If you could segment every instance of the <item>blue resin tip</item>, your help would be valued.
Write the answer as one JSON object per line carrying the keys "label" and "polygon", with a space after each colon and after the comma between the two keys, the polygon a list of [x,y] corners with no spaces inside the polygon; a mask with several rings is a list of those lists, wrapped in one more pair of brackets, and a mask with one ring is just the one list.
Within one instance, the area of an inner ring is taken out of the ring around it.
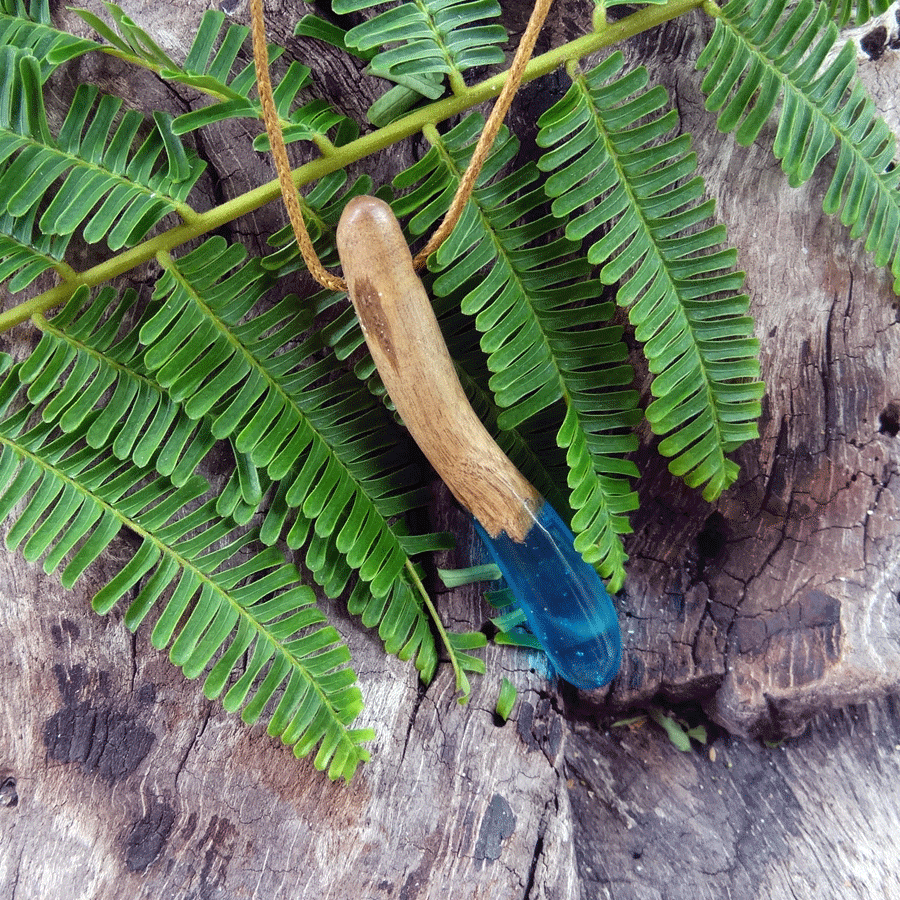
{"label": "blue resin tip", "polygon": [[545,501],[539,509],[533,525],[522,543],[515,543],[504,533],[493,539],[475,519],[476,529],[505,578],[526,618],[532,632],[541,644],[559,675],[579,689],[594,689],[609,684],[620,669],[622,648],[620,629],[613,604],[599,576],[574,548],[574,536],[552,506]]}

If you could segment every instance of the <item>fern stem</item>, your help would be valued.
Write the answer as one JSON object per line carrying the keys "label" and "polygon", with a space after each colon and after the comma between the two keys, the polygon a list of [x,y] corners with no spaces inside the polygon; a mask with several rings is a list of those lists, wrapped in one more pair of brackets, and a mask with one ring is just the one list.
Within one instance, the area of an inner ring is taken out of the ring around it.
{"label": "fern stem", "polygon": [[[166,78],[162,74],[166,67],[158,63],[154,63],[147,59],[110,45],[102,45],[92,49],[105,55],[113,57],[130,64],[153,72],[161,78]],[[222,85],[226,89],[222,91],[206,86],[202,87],[193,85],[194,89],[220,102],[231,100],[245,100],[245,96]]]}
{"label": "fern stem", "polygon": [[[190,219],[66,280],[52,289],[0,313],[0,334],[27,320],[35,313],[43,313],[68,300],[79,284],[95,287],[150,261],[160,252],[168,252],[191,240],[204,235],[258,209],[282,196],[278,180],[273,180],[203,213],[194,213]],[[436,124],[498,96],[509,74],[505,71],[468,88],[461,93],[432,103],[378,130],[363,136],[293,170],[292,179],[298,188],[334,172],[420,132],[429,124]],[[532,59],[526,67],[521,81],[531,81],[550,73],[560,66],[625,40],[704,5],[705,0],[671,0],[664,5],[648,7],[618,21],[605,25],[600,31],[583,36]]]}
{"label": "fern stem", "polygon": [[55,263],[53,268],[64,282],[78,278],[78,273],[63,260]]}
{"label": "fern stem", "polygon": [[456,97],[464,93],[466,89],[466,85],[464,79],[459,73],[454,71],[449,74],[449,84],[452,92]]}
{"label": "fern stem", "polygon": [[421,597],[438,632],[441,642],[447,650],[455,678],[455,686],[461,695],[458,702],[462,704],[467,703],[471,690],[469,682],[460,664],[447,632],[430,596],[417,572],[412,561],[407,560],[405,565],[408,577]]}

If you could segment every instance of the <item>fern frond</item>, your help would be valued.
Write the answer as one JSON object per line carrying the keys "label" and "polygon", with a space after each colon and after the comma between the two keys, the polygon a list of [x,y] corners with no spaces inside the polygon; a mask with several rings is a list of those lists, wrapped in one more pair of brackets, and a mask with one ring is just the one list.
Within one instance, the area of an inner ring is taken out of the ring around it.
{"label": "fern frond", "polygon": [[89,243],[105,239],[112,250],[130,246],[142,239],[159,220],[174,212],[188,217],[191,211],[183,203],[205,166],[195,155],[186,151],[171,131],[170,118],[161,113],[154,114],[154,125],[146,138],[135,147],[135,139],[145,123],[144,116],[132,110],[119,117],[122,100],[100,95],[95,87],[80,84],[56,139],[51,133],[43,103],[39,65],[33,56],[0,46],[0,163],[5,164],[0,182],[0,213],[21,220],[40,209],[33,221],[43,235],[68,235],[80,228]]}
{"label": "fern frond", "polygon": [[101,47],[97,42],[75,36],[54,27],[50,13],[48,0],[31,0],[26,11],[25,4],[16,0],[0,0],[0,45],[5,45],[30,52],[39,62],[42,82],[46,80],[60,63]]}
{"label": "fern frond", "polygon": [[21,406],[0,421],[0,518],[6,519],[21,504],[5,537],[9,550],[22,545],[25,557],[33,562],[43,555],[45,571],[52,572],[74,551],[62,572],[62,583],[70,588],[124,526],[142,541],[131,560],[92,598],[95,611],[105,614],[138,583],[142,584],[126,613],[127,626],[135,629],[155,607],[161,609],[150,638],[157,649],[169,648],[170,659],[192,679],[207,671],[204,690],[210,699],[220,695],[231,681],[222,704],[249,724],[266,715],[269,734],[281,737],[299,758],[317,749],[314,764],[334,778],[350,778],[359,762],[369,757],[362,744],[372,733],[348,727],[363,706],[348,649],[315,606],[314,592],[299,583],[299,573],[272,548],[253,552],[254,532],[235,533],[233,524],[216,519],[213,498],[196,509],[194,503],[208,492],[208,483],[196,475],[179,487],[152,471],[86,445],[91,416],[68,434],[36,416],[19,379],[19,367],[12,367],[0,384],[0,417],[11,407]]}
{"label": "fern frond", "polygon": [[[108,447],[117,459],[130,460],[140,467],[152,466],[176,485],[184,483],[216,442],[220,410],[203,390],[173,397],[169,370],[147,366],[139,336],[145,324],[156,322],[173,298],[166,290],[122,333],[121,325],[134,317],[137,295],[129,290],[117,299],[108,287],[91,300],[86,289],[80,289],[54,318],[35,320],[45,335],[19,372],[31,401],[43,403],[42,418],[69,433],[91,420],[84,439],[94,449]],[[308,541],[307,560],[317,578],[331,596],[340,593],[354,572],[336,535],[339,523],[331,522],[331,535],[310,534],[316,512],[311,505],[305,513],[286,501],[292,481],[305,462],[286,459],[286,478],[275,482],[266,471],[259,471],[248,450],[236,446],[237,431],[228,434],[236,462],[235,470],[214,504],[217,515],[245,525],[256,515],[264,495],[272,495],[258,534],[264,544],[274,544],[287,529],[287,543],[296,548]],[[438,661],[427,617],[413,592],[396,585],[373,601],[368,582],[361,582],[354,601],[367,624],[377,628],[387,647],[413,658],[425,681],[431,678]],[[310,325],[309,310],[292,295],[251,322],[253,331],[263,337],[254,345],[255,352],[275,355]],[[232,275],[225,287],[213,274],[201,286],[240,320],[241,311],[255,305],[274,280],[256,259]],[[386,434],[370,448],[366,439],[346,439],[346,453],[397,465]],[[440,536],[408,536],[397,533],[397,541],[409,556],[444,546]],[[236,245],[223,251],[224,243],[217,239],[212,250],[220,272],[243,262],[244,251]],[[217,392],[234,388],[226,371],[212,363]],[[383,489],[391,477],[389,472],[369,481]],[[323,508],[317,528],[321,531],[328,518]],[[161,389],[154,376],[163,378],[169,389]],[[202,353],[194,368],[203,372]],[[382,613],[370,622],[375,608]],[[252,330],[238,326],[243,336]],[[359,525],[364,545],[364,527]]]}
{"label": "fern frond", "polygon": [[[363,53],[378,49],[368,66],[369,73],[392,81],[430,99],[436,99],[444,93],[444,85],[434,77],[447,74],[454,92],[464,87],[463,73],[474,67],[503,63],[502,45],[506,40],[506,30],[497,23],[501,10],[496,0],[415,0],[397,4],[349,30],[343,37],[347,45]],[[370,0],[333,0],[332,8],[337,15],[369,9],[381,3]]]}
{"label": "fern frond", "polygon": [[177,486],[186,482],[215,443],[209,420],[194,420],[150,378],[142,360],[143,352],[134,326],[120,337],[120,325],[134,315],[137,293],[128,289],[117,300],[111,287],[101,290],[93,300],[86,288],[79,289],[53,319],[36,316],[35,323],[43,332],[41,341],[22,366],[19,377],[27,387],[30,402],[43,402],[42,419],[56,423],[66,434],[78,428],[90,417],[92,421],[84,437],[89,446],[98,450],[106,446],[118,460],[130,459],[139,467],[153,466]]}
{"label": "fern frond", "polygon": [[398,588],[411,564],[403,535],[392,520],[425,503],[417,467],[404,455],[384,410],[350,373],[340,373],[338,359],[321,353],[325,346],[317,330],[298,344],[297,299],[290,296],[262,314],[244,319],[257,300],[252,286],[263,270],[258,260],[242,265],[243,251],[215,237],[182,259],[159,258],[165,270],[156,287],[157,311],[140,326],[139,336],[144,348],[143,362],[154,378],[191,418],[210,416],[213,436],[228,440],[277,487],[262,527],[263,538],[273,541],[282,535],[293,550],[306,544],[306,563],[329,596],[341,593],[355,571],[397,630],[388,632],[389,643],[404,646],[412,640],[418,668],[427,677],[434,657],[425,614],[413,595]]}
{"label": "fern frond", "polygon": [[[552,428],[557,441],[565,440],[569,452],[569,503],[577,512],[571,523],[579,535],[579,550],[618,586],[623,580],[625,555],[618,536],[629,530],[627,513],[637,505],[626,476],[638,474],[621,456],[637,446],[629,429],[639,420],[636,392],[625,389],[633,377],[619,328],[596,326],[610,318],[612,305],[595,302],[604,286],[587,278],[590,269],[572,241],[553,238],[561,223],[554,217],[540,214],[546,195],[535,184],[539,172],[528,165],[497,181],[497,176],[516,153],[517,143],[504,134],[486,164],[478,187],[453,233],[433,256],[429,267],[439,272],[432,285],[436,296],[458,295],[462,314],[473,316],[492,375],[489,384],[498,407],[497,424],[502,431],[517,428],[562,400],[569,413],[563,431],[561,412]],[[445,209],[457,185],[480,128],[479,120],[472,116],[444,136],[430,135],[435,144],[425,157],[395,179],[395,186],[413,189],[397,203],[398,212],[420,210],[409,222],[414,231],[426,231]],[[573,451],[572,421],[581,429],[586,455]]]}
{"label": "fern frond", "polygon": [[[567,472],[564,454],[560,452],[555,439],[559,424],[555,416],[547,416],[549,424],[545,423],[540,415],[530,419],[526,425],[503,430],[499,427],[498,418],[502,411],[496,404],[485,378],[480,377],[484,369],[484,357],[477,342],[477,333],[468,327],[468,319],[458,311],[457,297],[437,298],[436,311],[452,357],[457,362],[457,372],[466,395],[477,415],[505,453],[525,476],[556,509],[565,511],[568,505],[567,493],[559,487],[565,483]],[[442,311],[439,307],[452,305],[451,309]]]}
{"label": "fern frond", "polygon": [[[103,1],[112,25],[88,9],[74,8],[73,12],[92,28],[105,40],[107,44],[97,44],[96,48],[157,72],[161,77],[176,81],[224,101],[242,101],[247,99],[247,95],[255,80],[253,64],[245,60],[236,74],[232,71],[249,33],[249,28],[233,24],[221,33],[225,15],[219,10],[208,10],[204,13],[196,35],[183,65],[179,64],[159,46],[150,34],[136,24],[117,3]],[[277,58],[284,50],[272,47],[272,57]]]}
{"label": "fern frond", "polygon": [[27,21],[42,23],[49,23],[51,19],[49,0],[0,0],[0,11],[4,14],[17,17]]}
{"label": "fern frond", "polygon": [[[65,51],[71,56],[94,50],[109,53],[151,69],[164,79],[180,83],[214,98],[217,102],[177,117],[172,124],[173,133],[180,135],[215,122],[237,118],[262,119],[260,101],[253,94],[257,82],[248,39],[249,29],[232,23],[223,29],[227,17],[219,10],[206,10],[184,61],[181,65],[168,54],[115,3],[105,2],[112,26],[88,9],[73,10],[105,40],[106,44],[91,42],[92,47],[53,50],[49,60],[57,65]],[[350,120],[335,111],[323,100],[312,100],[298,106],[300,92],[310,84],[310,69],[294,60],[278,81],[274,93],[277,111],[282,120],[285,142],[328,140],[328,133],[340,126],[354,128]],[[255,150],[269,150],[266,134],[261,134],[254,143]],[[270,63],[285,53],[283,48],[269,44]]]}
{"label": "fern frond", "polygon": [[874,254],[876,265],[889,266],[895,278],[894,291],[900,294],[900,171],[894,167],[896,141],[888,125],[876,112],[875,105],[856,76],[855,46],[849,41],[829,63],[828,58],[839,36],[826,7],[804,0],[790,8],[785,0],[736,0],[720,10],[713,35],[697,62],[698,68],[708,69],[703,81],[707,109],[719,111],[718,126],[724,132],[736,130],[735,139],[746,145],[755,140],[780,99],[781,109],[772,151],[795,188],[808,180],[831,149],[837,146],[835,171],[823,201],[823,209],[849,227],[852,238],[866,238],[865,249]]}
{"label": "fern frond", "polygon": [[305,14],[297,23],[294,30],[295,36],[315,39],[335,47],[350,55],[367,62],[374,56],[377,50],[361,51],[346,42],[346,30],[334,23],[330,22],[315,14]]}
{"label": "fern frond", "polygon": [[713,210],[713,201],[702,201],[703,181],[694,175],[697,160],[689,148],[690,136],[669,137],[678,120],[675,111],[660,113],[668,101],[663,87],[646,90],[647,74],[643,68],[619,76],[624,57],[617,51],[586,75],[576,77],[568,94],[540,118],[539,146],[552,148],[539,161],[540,168],[551,173],[545,184],[557,215],[571,217],[565,233],[574,239],[601,233],[588,250],[588,260],[603,265],[599,277],[610,284],[626,279],[617,290],[617,303],[627,308],[654,377],[651,389],[656,398],[645,413],[656,434],[668,435],[659,445],[660,452],[673,458],[668,468],[692,487],[705,485],[704,496],[712,500],[734,481],[738,467],[725,455],[755,435],[762,389],[746,295],[737,295],[744,274],[732,271],[736,251],[718,249],[725,237],[724,227],[706,225]]}

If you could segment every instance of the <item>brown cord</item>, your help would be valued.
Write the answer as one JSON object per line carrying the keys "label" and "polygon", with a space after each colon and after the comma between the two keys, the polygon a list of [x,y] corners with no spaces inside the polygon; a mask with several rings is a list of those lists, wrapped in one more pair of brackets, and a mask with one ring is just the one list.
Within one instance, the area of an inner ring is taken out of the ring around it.
{"label": "brown cord", "polygon": [[443,220],[426,245],[414,258],[414,268],[423,268],[429,255],[437,249],[449,235],[458,221],[472,193],[484,163],[488,156],[508,110],[518,90],[524,71],[531,56],[542,26],[552,4],[553,0],[537,0],[511,65],[508,77],[485,125],[468,166],[462,177],[454,198]]}
{"label": "brown cord", "polygon": [[269,69],[262,0],[251,0],[252,38],[258,89],[263,114],[285,206],[304,260],[311,274],[322,286],[335,291],[343,291],[347,289],[344,280],[329,271],[323,266],[316,253],[311,239],[305,225],[296,190],[291,175],[291,168],[273,95]]}
{"label": "brown cord", "polygon": [[[293,180],[279,117],[275,106],[270,77],[263,8],[263,0],[250,0],[253,48],[258,88],[263,115],[286,209],[304,260],[311,274],[322,286],[335,291],[346,291],[346,284],[343,279],[324,268],[316,253],[304,222]],[[542,26],[554,0],[537,0],[511,65],[507,79],[487,121],[451,204],[444,218],[426,245],[413,260],[416,269],[422,268],[430,254],[436,250],[451,232],[460,218],[519,86]]]}

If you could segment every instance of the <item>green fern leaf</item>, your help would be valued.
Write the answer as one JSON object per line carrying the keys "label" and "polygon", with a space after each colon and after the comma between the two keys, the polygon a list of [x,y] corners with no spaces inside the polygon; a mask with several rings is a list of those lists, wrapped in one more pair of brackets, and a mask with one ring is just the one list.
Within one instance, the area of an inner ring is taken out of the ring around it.
{"label": "green fern leaf", "polygon": [[[694,487],[705,485],[704,497],[714,499],[737,478],[737,466],[725,455],[755,436],[762,391],[751,320],[746,314],[750,299],[733,293],[740,288],[744,274],[731,271],[736,252],[718,249],[725,236],[723,226],[704,226],[713,211],[712,201],[702,201],[703,180],[694,176],[696,160],[689,148],[689,136],[668,137],[678,121],[674,111],[660,113],[668,101],[663,87],[646,90],[647,74],[643,68],[619,76],[624,57],[617,51],[588,74],[576,77],[568,94],[540,118],[539,146],[549,147],[538,166],[551,173],[545,184],[556,214],[571,216],[565,232],[574,239],[604,231],[588,250],[588,260],[603,265],[599,276],[605,283],[623,282],[618,289],[617,302],[626,307],[655,377],[651,389],[656,398],[645,413],[656,434],[667,435],[658,449],[671,458],[669,469]],[[572,453],[579,454],[578,443],[571,444]]]}
{"label": "green fern leaf", "polygon": [[[100,411],[85,437],[92,447],[109,446],[116,458],[130,458],[139,466],[153,465],[177,485],[184,483],[215,443],[212,416],[193,417],[154,381],[143,361],[143,348],[137,336],[143,321],[154,314],[154,307],[148,307],[134,325],[119,337],[121,323],[135,314],[138,294],[128,289],[117,300],[111,288],[102,289],[92,301],[86,288],[80,288],[52,320],[37,315],[34,322],[45,334],[22,368],[20,378],[29,385],[29,399],[47,402],[41,414],[46,421],[56,421],[64,431],[71,431],[90,415]],[[260,474],[245,455],[235,451],[236,470],[217,503],[219,513],[245,525],[256,511],[271,481]],[[261,274],[251,288],[258,298],[272,284],[272,278]],[[309,323],[302,314],[294,319],[300,328]]]}
{"label": "green fern leaf", "polygon": [[39,23],[48,23],[52,20],[48,0],[0,0],[0,10],[4,14]]}
{"label": "green fern leaf", "polygon": [[310,38],[324,42],[360,59],[368,62],[377,51],[371,50],[364,53],[346,42],[346,31],[339,26],[314,14],[305,14],[297,23],[294,30],[294,36]]}
{"label": "green fern leaf", "polygon": [[[269,717],[268,731],[292,746],[298,758],[318,749],[313,763],[334,778],[350,779],[359,762],[369,757],[362,745],[372,733],[348,728],[363,705],[347,649],[316,607],[313,591],[299,583],[299,573],[272,548],[253,553],[254,532],[235,533],[233,525],[216,520],[214,499],[195,509],[195,501],[208,493],[208,483],[196,475],[179,487],[147,468],[139,467],[84,444],[92,416],[66,434],[40,418],[33,424],[36,407],[25,398],[18,367],[12,367],[0,384],[0,417],[16,404],[21,408],[0,420],[0,519],[9,517],[18,506],[5,540],[9,550],[22,545],[25,557],[33,562],[43,555],[45,571],[52,572],[70,555],[61,575],[64,586],[71,587],[125,525],[142,540],[133,557],[93,598],[93,609],[105,614],[133,588],[143,581],[125,616],[129,627],[136,628],[156,606],[161,608],[150,639],[159,650],[168,647],[171,660],[191,679],[207,671],[204,689],[210,699],[221,694],[229,680],[234,682],[222,699],[226,710],[241,711],[244,722],[256,722],[277,695],[277,705]],[[244,669],[244,653],[251,660]]]}
{"label": "green fern leaf", "polygon": [[125,53],[131,52],[134,56],[156,66],[176,65],[148,33],[139,27],[117,4],[104,0],[104,5],[117,28],[118,34],[99,18],[88,10],[76,9],[75,12],[90,25],[113,46]]}
{"label": "green fern leaf", "polygon": [[[577,254],[578,245],[565,239],[552,239],[561,222],[540,212],[546,200],[534,166],[524,166],[505,177],[497,177],[516,153],[517,143],[504,134],[486,164],[480,182],[457,227],[429,263],[439,273],[432,284],[436,296],[457,295],[462,313],[474,317],[491,375],[489,385],[498,408],[497,423],[502,432],[520,427],[562,401],[568,413],[558,413],[545,425],[559,444],[569,449],[569,504],[577,512],[571,522],[578,535],[577,547],[617,588],[623,582],[625,555],[618,535],[629,531],[627,513],[637,506],[627,478],[638,473],[622,456],[637,446],[630,428],[639,421],[636,392],[627,389],[634,374],[625,361],[627,353],[618,327],[598,327],[610,318],[612,305],[595,302],[604,285],[588,278],[589,264]],[[477,117],[471,117],[444,136],[430,135],[436,145],[418,163],[394,180],[397,186],[414,189],[397,203],[398,212],[420,209],[409,223],[414,231],[426,231],[444,210],[456,188],[481,126]]]}
{"label": "green fern leaf", "polygon": [[863,25],[871,19],[882,14],[888,10],[892,4],[892,0],[851,0],[827,0],[829,18],[834,19],[840,28],[846,26],[851,20],[857,25]]}
{"label": "green fern leaf", "polygon": [[[180,135],[215,122],[236,118],[262,119],[260,101],[252,95],[256,81],[254,63],[244,61],[247,55],[252,56],[248,41],[249,29],[232,23],[222,30],[226,17],[220,10],[206,10],[183,65],[176,62],[115,3],[105,2],[112,26],[90,10],[78,9],[73,10],[108,43],[68,49],[69,57],[94,49],[113,54],[156,71],[162,78],[180,83],[213,97],[217,102],[177,117],[172,124],[172,133]],[[274,94],[277,112],[282,119],[285,141],[289,143],[300,140],[316,141],[328,139],[328,133],[339,126],[346,129],[352,123],[321,100],[312,100],[293,109],[299,102],[299,94],[310,82],[310,69],[296,61],[291,63],[276,84]],[[255,149],[265,151],[269,150],[267,135],[261,134],[254,143]],[[269,45],[270,62],[276,61],[284,52],[283,48]],[[65,50],[61,48],[51,53],[51,61],[58,65]]]}
{"label": "green fern leaf", "polygon": [[[497,23],[501,10],[496,0],[416,0],[397,4],[349,30],[344,36],[345,44],[361,53],[377,50],[368,67],[369,73],[392,81],[422,96],[435,99],[443,95],[444,87],[434,76],[444,74],[449,76],[451,87],[456,90],[463,86],[463,73],[474,67],[503,63],[504,57],[501,47],[507,38],[505,30]],[[333,0],[332,8],[338,15],[379,6],[371,0]]]}
{"label": "green fern leaf", "polygon": [[134,141],[145,120],[138,112],[128,111],[116,122],[123,101],[110,96],[99,96],[95,87],[80,85],[57,138],[52,137],[42,99],[39,65],[33,56],[0,46],[0,163],[5,163],[0,181],[0,213],[23,221],[38,207],[42,209],[34,224],[43,235],[68,235],[80,228],[86,240],[93,243],[103,239],[114,250],[140,241],[160,219],[171,213],[190,214],[183,202],[203,170],[203,164],[171,134],[169,119],[161,114],[154,116],[155,126],[135,150]]}
{"label": "green fern leaf", "polygon": [[799,186],[810,178],[828,152],[837,145],[835,171],[823,201],[824,211],[839,216],[854,238],[866,237],[865,249],[873,253],[878,266],[889,266],[894,276],[894,291],[900,294],[900,172],[894,166],[896,140],[856,76],[855,46],[849,41],[829,63],[828,58],[838,38],[837,28],[828,18],[828,8],[807,0],[801,0],[796,7],[788,8],[786,0],[737,0],[721,9],[712,37],[697,62],[698,68],[708,69],[703,82],[707,108],[721,112],[717,123],[722,131],[736,130],[736,140],[747,145],[755,140],[780,99],[781,109],[773,150],[793,186]]}
{"label": "green fern leaf", "polygon": [[141,324],[139,335],[144,348],[143,362],[154,378],[192,419],[210,416],[213,436],[226,439],[277,487],[261,531],[268,541],[283,536],[291,549],[306,545],[306,564],[329,595],[342,593],[355,571],[387,615],[394,603],[409,604],[404,613],[394,609],[391,620],[407,631],[389,634],[391,644],[406,645],[414,636],[423,658],[415,660],[424,677],[431,669],[432,650],[426,646],[427,618],[412,593],[399,590],[410,562],[402,537],[391,521],[425,502],[417,467],[408,462],[380,406],[350,373],[340,374],[336,358],[321,354],[326,345],[317,330],[298,344],[297,300],[290,296],[260,316],[244,319],[257,300],[253,285],[264,271],[257,259],[240,266],[244,251],[215,237],[182,259],[160,258],[165,270],[156,287],[156,312]]}
{"label": "green fern leaf", "polygon": [[[333,136],[335,145],[357,138],[360,131],[356,123],[336,111],[324,100],[318,99],[307,102],[292,113],[284,117],[283,136],[286,144],[298,141],[318,142],[329,139]],[[262,133],[254,139],[253,148],[259,151],[268,151],[270,147],[268,134]]]}
{"label": "green fern leaf", "polygon": [[[147,32],[139,27],[116,3],[104,2],[114,27],[90,10],[78,8],[72,10],[108,43],[96,45],[101,51],[110,52],[157,71],[162,77],[177,81],[223,100],[244,100],[254,80],[253,65],[245,63],[238,74],[232,76],[232,70],[250,30],[244,26],[230,25],[221,38],[220,46],[216,49],[225,15],[217,10],[206,10],[184,64],[180,65],[165,52]],[[276,57],[283,51],[273,50]]]}
{"label": "green fern leaf", "polygon": [[[110,446],[115,457],[153,466],[177,484],[187,479],[215,442],[219,412],[214,405],[215,394],[232,386],[226,370],[215,370],[213,398],[200,388],[189,396],[176,399],[153,379],[166,368],[147,366],[139,334],[149,321],[157,328],[170,295],[163,288],[160,303],[151,306],[119,337],[120,323],[133,317],[136,295],[130,291],[114,302],[112,290],[102,290],[95,300],[86,302],[87,289],[80,289],[53,320],[36,319],[46,334],[21,371],[32,401],[46,403],[42,416],[70,432],[91,416],[86,438],[92,447]],[[272,489],[273,496],[261,527],[260,538],[272,544],[283,534],[293,513],[294,521],[285,538],[293,548],[309,540],[307,558],[317,578],[331,595],[340,594],[355,568],[361,568],[379,592],[385,577],[359,550],[380,551],[379,530],[392,527],[373,518],[357,531],[338,528],[339,499],[330,497],[330,510],[317,506],[326,496],[320,492],[299,512],[297,502],[286,502],[293,480],[277,482],[257,468],[248,451],[236,448],[236,433],[229,434],[237,467],[215,504],[217,514],[244,525],[256,514],[263,496]],[[406,649],[426,681],[433,675],[437,660],[428,621],[414,593],[384,588],[383,619],[374,622],[388,645]],[[202,275],[194,284],[215,293],[229,314],[239,319],[272,284],[273,278],[255,259],[222,289],[214,271],[226,274],[246,253],[237,246],[222,251],[218,241]],[[254,352],[275,355],[311,323],[306,309],[291,295],[241,330],[243,336],[252,333],[266,336],[253,345]],[[358,440],[348,433],[345,450],[356,461],[366,458],[389,465],[394,457],[393,441],[386,435],[369,446],[365,435]],[[435,549],[435,537],[395,535],[397,544],[407,555]],[[367,484],[380,498],[399,483],[387,471],[373,476]],[[289,454],[280,464],[292,479],[299,468]],[[317,528],[331,531],[327,536],[309,534],[311,523],[318,515]],[[327,378],[332,375],[329,365],[318,365],[315,371]],[[364,519],[365,505],[358,497],[353,510]],[[201,378],[216,369],[204,370],[201,359],[194,374]],[[318,352],[322,346],[314,340],[306,345],[306,352]],[[369,415],[358,419],[364,433]],[[414,473],[402,460],[399,469]],[[302,366],[303,352],[293,360]],[[168,386],[171,373],[162,373]]]}
{"label": "green fern leaf", "polygon": [[15,0],[0,0],[0,44],[27,51],[39,61],[42,82],[46,80],[60,63],[100,47],[97,42],[72,35],[53,27],[48,0],[31,0],[26,11],[24,4]]}
{"label": "green fern leaf", "polygon": [[[27,287],[41,274],[54,268],[62,274],[68,272],[63,260],[71,236],[44,233],[35,227],[35,219],[38,211],[35,206],[23,216],[14,217],[6,213],[0,214],[0,280],[10,292],[15,293]],[[2,182],[6,166],[0,166],[0,184]]]}
{"label": "green fern leaf", "polygon": [[119,338],[121,322],[133,315],[138,297],[134,291],[126,291],[117,300],[111,288],[102,289],[92,301],[86,288],[80,288],[52,320],[37,316],[35,322],[44,335],[19,372],[31,402],[46,402],[41,414],[45,421],[57,423],[64,432],[71,432],[93,417],[84,439],[95,450],[107,446],[118,460],[130,459],[140,467],[151,465],[177,485],[185,483],[215,443],[209,420],[194,420],[150,378],[142,359],[142,349],[134,327]]}

